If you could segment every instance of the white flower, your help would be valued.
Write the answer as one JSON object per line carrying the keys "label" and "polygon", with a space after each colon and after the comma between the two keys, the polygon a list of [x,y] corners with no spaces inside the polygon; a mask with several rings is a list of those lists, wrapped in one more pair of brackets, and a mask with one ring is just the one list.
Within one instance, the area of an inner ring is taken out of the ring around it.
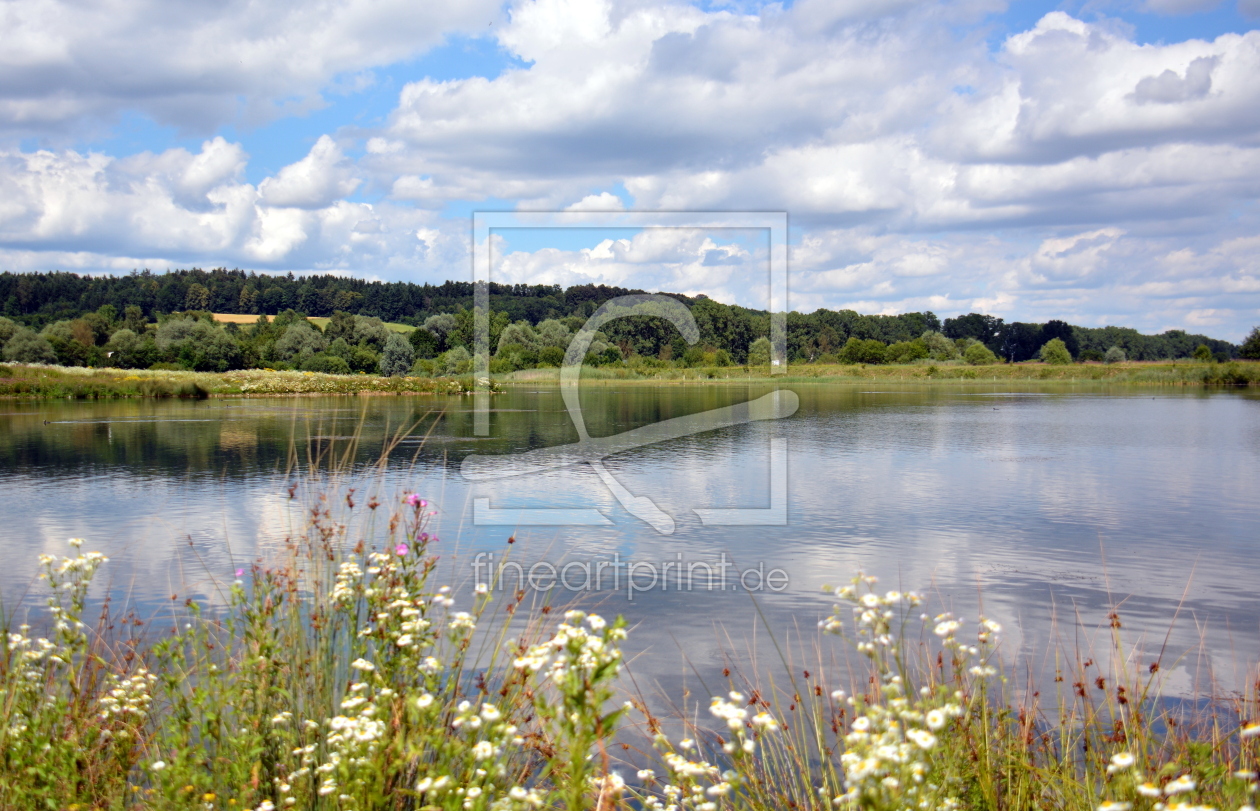
{"label": "white flower", "polygon": [[362,658],[357,658],[351,665],[352,668],[366,672],[375,670],[375,666],[370,662]]}
{"label": "white flower", "polygon": [[1131,753],[1125,752],[1115,754],[1111,759],[1111,762],[1106,771],[1110,774],[1125,770],[1133,766],[1135,759]]}
{"label": "white flower", "polygon": [[430,706],[434,703],[434,698],[431,694],[425,693],[416,698],[416,706],[420,709],[424,709]]}
{"label": "white flower", "polygon": [[489,742],[484,740],[477,743],[472,750],[474,758],[479,761],[487,759],[491,757],[495,754],[493,745]]}
{"label": "white flower", "polygon": [[937,741],[936,737],[926,730],[916,729],[911,729],[906,732],[907,737],[923,750],[929,750],[933,748]]}
{"label": "white flower", "polygon": [[1098,811],[1129,811],[1131,804],[1126,802],[1106,802],[1098,806]]}
{"label": "white flower", "polygon": [[397,646],[401,648],[409,647],[412,643],[413,639],[410,634],[404,634],[396,640]]}
{"label": "white flower", "polygon": [[940,709],[935,709],[928,712],[926,716],[926,722],[929,728],[934,731],[941,729],[945,724],[947,719],[944,713]]}
{"label": "white flower", "polygon": [[1168,783],[1164,788],[1164,794],[1171,796],[1180,793],[1191,791],[1195,789],[1196,785],[1195,781],[1188,775],[1183,775]]}
{"label": "white flower", "polygon": [[165,761],[159,760],[152,763],[150,767],[152,771],[160,771],[166,768]]}
{"label": "white flower", "polygon": [[1245,727],[1239,732],[1242,739],[1248,739],[1253,737],[1260,736],[1260,722],[1254,722]]}
{"label": "white flower", "polygon": [[1137,792],[1143,796],[1153,798],[1157,798],[1161,796],[1161,791],[1159,787],[1149,782],[1144,782],[1136,787]]}

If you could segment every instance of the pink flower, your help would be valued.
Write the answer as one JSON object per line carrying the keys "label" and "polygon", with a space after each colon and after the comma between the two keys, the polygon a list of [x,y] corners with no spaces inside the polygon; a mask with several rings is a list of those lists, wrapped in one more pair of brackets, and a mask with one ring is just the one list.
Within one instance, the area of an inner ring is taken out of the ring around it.
{"label": "pink flower", "polygon": [[405,497],[404,502],[414,507],[422,508],[428,505],[427,501],[419,497],[419,495],[413,493]]}
{"label": "pink flower", "polygon": [[401,556],[407,555],[409,551],[409,547],[404,543],[400,543],[395,547],[395,551],[396,555]]}
{"label": "pink flower", "polygon": [[235,576],[239,578],[239,577],[243,576],[244,572],[244,568],[238,568],[235,573]]}

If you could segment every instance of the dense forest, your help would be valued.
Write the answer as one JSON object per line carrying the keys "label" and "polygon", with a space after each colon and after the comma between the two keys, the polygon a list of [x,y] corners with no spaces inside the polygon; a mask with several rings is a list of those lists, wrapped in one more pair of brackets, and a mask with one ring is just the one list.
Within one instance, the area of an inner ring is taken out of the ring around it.
{"label": "dense forest", "polygon": [[[157,274],[145,271],[119,276],[91,276],[60,272],[0,275],[0,340],[6,360],[134,368],[158,366],[215,370],[260,366],[318,371],[446,374],[467,371],[471,364],[473,283],[449,281],[439,285],[373,281],[332,275],[270,275],[236,270],[195,268]],[[1240,357],[1260,357],[1260,331],[1241,346],[1175,329],[1156,336],[1121,327],[1085,328],[1054,320],[1044,323],[1004,322],[1001,318],[974,313],[942,321],[930,311],[887,316],[821,309],[812,313],[787,313],[788,362],[875,363],[948,362],[979,364],[1040,360],[1053,363],[1190,358],[1222,361]],[[668,294],[688,307],[699,326],[700,341],[690,346],[669,323],[654,316],[637,316],[607,323],[591,348],[587,362],[687,366],[769,363],[769,313],[707,299]],[[646,291],[600,286],[503,285],[490,284],[492,372],[559,364],[571,336],[600,305],[614,297]],[[215,323],[210,313],[258,315],[257,322],[245,325]],[[405,333],[386,327],[386,321],[413,327]],[[322,330],[307,318],[330,318]]]}

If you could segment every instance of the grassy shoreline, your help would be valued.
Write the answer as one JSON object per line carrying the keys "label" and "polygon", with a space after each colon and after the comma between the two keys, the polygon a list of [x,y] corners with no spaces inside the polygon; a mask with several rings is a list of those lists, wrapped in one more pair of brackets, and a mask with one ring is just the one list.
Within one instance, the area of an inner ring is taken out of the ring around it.
{"label": "grassy shoreline", "polygon": [[[1037,363],[979,366],[931,364],[873,366],[804,364],[790,366],[782,376],[743,367],[656,369],[648,367],[585,367],[582,372],[582,385],[635,384],[643,385],[712,384],[887,383],[920,385],[994,382],[1007,383],[1096,383],[1143,386],[1245,387],[1260,386],[1260,362],[1241,361],[1228,363],[1148,362],[1054,366]],[[114,398],[321,395],[421,395],[469,393],[473,388],[472,376],[444,377],[383,377],[375,375],[335,375],[310,372],[257,369],[220,373],[167,370],[133,370],[42,365],[0,364],[0,398],[53,399],[110,399]],[[494,376],[495,385],[559,383],[559,369],[536,369]]]}
{"label": "grassy shoreline", "polygon": [[97,399],[154,398],[259,397],[305,395],[415,395],[462,394],[472,390],[472,378],[385,377],[373,375],[333,375],[301,371],[243,370],[221,373],[168,370],[144,370],[7,364],[0,366],[0,398],[39,399]]}
{"label": "grassy shoreline", "polygon": [[[740,384],[747,383],[780,384],[832,382],[839,383],[904,383],[923,384],[971,382],[1072,383],[1100,383],[1134,385],[1219,386],[1260,386],[1260,362],[1243,361],[1223,364],[1182,362],[1131,362],[1111,364],[1075,364],[1060,366],[1032,363],[973,366],[959,364],[855,365],[800,364],[789,366],[782,375],[769,375],[767,369],[752,372],[746,367],[718,367],[685,369],[583,368],[582,384],[633,383],[652,385],[685,383],[700,384]],[[536,369],[511,373],[502,379],[502,384],[559,382],[559,369]]]}

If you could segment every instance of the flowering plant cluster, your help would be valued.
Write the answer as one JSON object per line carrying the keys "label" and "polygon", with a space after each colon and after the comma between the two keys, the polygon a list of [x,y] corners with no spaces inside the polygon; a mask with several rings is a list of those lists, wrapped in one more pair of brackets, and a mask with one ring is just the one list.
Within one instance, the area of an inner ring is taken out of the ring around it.
{"label": "flowering plant cluster", "polygon": [[[832,692],[818,673],[787,689],[731,684],[671,737],[642,700],[623,700],[625,621],[574,609],[552,626],[548,608],[517,618],[525,594],[512,595],[495,622],[488,588],[464,596],[436,583],[432,508],[419,494],[405,494],[379,525],[376,498],[363,503],[368,526],[387,529],[376,545],[353,536],[353,490],[343,500],[352,518],[334,517],[331,499],[318,498],[282,566],[235,567],[225,606],[211,610],[192,598],[178,603],[169,628],[147,627],[157,641],[110,637],[82,622],[92,578],[107,559],[71,540],[71,555],[40,557],[50,594],[44,636],[25,623],[6,633],[0,664],[0,809],[141,809],[159,811],[414,811],[527,811],[531,810],[750,811],[783,807],[868,809],[1061,808],[1069,811],[1254,811],[1260,724],[1245,721],[1227,751],[1191,743],[1176,751],[1199,758],[1180,764],[1166,738],[1156,739],[1120,711],[1099,722],[1065,711],[1059,731],[995,708],[997,623],[981,617],[972,638],[964,640],[965,621],[951,614],[923,615],[916,593],[877,590],[877,579],[861,575],[832,592],[837,603],[820,628],[853,644],[853,660],[869,665],[869,679]],[[651,746],[636,747],[627,717],[641,712]],[[922,628],[918,659],[907,641],[907,627]],[[1109,759],[1097,744],[1106,740],[1126,745]]]}
{"label": "flowering plant cluster", "polygon": [[[877,592],[877,578],[859,574],[847,585],[833,590],[839,601],[830,617],[819,624],[825,632],[846,637],[871,663],[873,676],[869,692],[851,697],[838,690],[832,697],[847,703],[853,715],[840,760],[844,773],[844,793],[832,798],[836,806],[869,809],[930,808],[950,809],[960,807],[955,788],[934,762],[943,735],[948,735],[951,722],[965,714],[966,695],[955,686],[923,683],[917,686],[901,640],[913,609],[921,605],[923,598],[912,592]],[[982,617],[976,645],[969,645],[957,639],[964,622],[947,612],[930,621],[925,613],[918,619],[931,627],[954,671],[983,679],[997,674],[989,661],[1000,625]]]}

